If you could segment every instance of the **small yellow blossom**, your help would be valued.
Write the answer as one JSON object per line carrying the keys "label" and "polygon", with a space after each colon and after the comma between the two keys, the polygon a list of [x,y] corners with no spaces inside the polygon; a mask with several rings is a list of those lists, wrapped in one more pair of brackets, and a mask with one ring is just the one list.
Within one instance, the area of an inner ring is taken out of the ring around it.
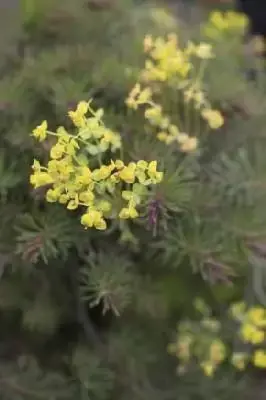
{"label": "small yellow blossom", "polygon": [[79,195],[79,201],[85,205],[87,206],[92,205],[93,202],[95,198],[95,196],[93,192],[89,190],[82,192]]}
{"label": "small yellow blossom", "polygon": [[85,228],[90,228],[94,227],[99,230],[105,230],[106,228],[106,223],[101,212],[93,209],[91,209],[81,217],[81,224],[85,226]]}
{"label": "small yellow blossom", "polygon": [[40,172],[41,170],[41,166],[39,161],[34,159],[33,163],[32,168],[34,172]]}
{"label": "small yellow blossom", "polygon": [[31,175],[30,180],[31,184],[36,188],[50,184],[54,182],[53,178],[47,173],[45,172],[39,172]]}
{"label": "small yellow blossom", "polygon": [[122,209],[119,214],[119,218],[122,219],[133,219],[138,217],[139,215],[138,211],[133,207],[128,207],[130,208],[122,208]]}
{"label": "small yellow blossom", "polygon": [[120,170],[120,169],[124,168],[124,162],[121,160],[117,160],[116,159],[115,164],[116,169]]}
{"label": "small yellow blossom", "polygon": [[60,195],[61,194],[59,190],[53,189],[49,189],[46,194],[46,200],[51,203],[55,202],[59,199]]}
{"label": "small yellow blossom", "polygon": [[192,152],[196,150],[198,146],[198,139],[195,137],[190,137],[180,145],[180,150],[183,152],[187,153]]}
{"label": "small yellow blossom", "polygon": [[136,164],[134,163],[132,163],[130,164],[119,171],[119,175],[120,179],[127,183],[134,183],[136,178]]}
{"label": "small yellow blossom", "polygon": [[202,117],[206,120],[209,125],[211,129],[218,129],[224,124],[224,120],[223,117],[219,111],[208,109],[203,109],[201,113]]}
{"label": "small yellow blossom", "polygon": [[225,346],[222,342],[221,340],[216,340],[211,344],[210,349],[210,360],[214,362],[214,363],[218,363],[222,362],[225,358],[226,354],[226,350]]}
{"label": "small yellow blossom", "polygon": [[239,303],[235,303],[230,307],[229,311],[233,318],[238,319],[236,320],[241,320],[245,314],[246,310],[246,306],[244,302],[237,302]]}
{"label": "small yellow blossom", "polygon": [[233,353],[233,354],[231,358],[231,362],[233,366],[237,369],[242,371],[246,368],[248,360],[248,356],[244,353]]}
{"label": "small yellow blossom", "polygon": [[250,309],[247,314],[247,317],[251,323],[260,328],[266,328],[266,310],[260,307],[254,307]]}
{"label": "small yellow blossom", "polygon": [[76,111],[69,111],[68,114],[70,118],[76,127],[80,128],[84,128],[86,125],[86,121],[85,114],[87,113],[88,109],[88,103],[84,101],[81,101],[77,106]]}
{"label": "small yellow blossom", "polygon": [[108,213],[111,209],[112,206],[111,203],[106,200],[100,200],[97,204],[97,209],[103,213]]}
{"label": "small yellow blossom", "polygon": [[206,361],[201,363],[201,367],[203,370],[205,375],[209,377],[212,377],[214,373],[215,369],[215,365],[213,364],[209,361]]}
{"label": "small yellow blossom", "polygon": [[47,122],[45,119],[41,124],[34,129],[32,134],[35,138],[41,142],[45,140],[47,136],[47,129],[48,127]]}
{"label": "small yellow blossom", "polygon": [[153,184],[154,183],[159,183],[161,182],[163,177],[163,173],[157,171],[157,161],[151,161],[148,166],[148,168],[147,173]]}
{"label": "small yellow blossom", "polygon": [[197,47],[195,52],[198,57],[202,59],[208,59],[213,58],[212,46],[210,44],[206,43],[202,43]]}
{"label": "small yellow blossom", "polygon": [[258,344],[262,343],[265,339],[265,335],[263,331],[258,329],[253,325],[249,323],[245,323],[241,328],[241,329],[240,333],[243,340],[250,343],[254,344]]}
{"label": "small yellow blossom", "polygon": [[262,369],[266,368],[266,352],[262,350],[258,350],[254,352],[253,360],[254,366],[259,367],[257,368],[262,368]]}
{"label": "small yellow blossom", "polygon": [[51,148],[50,153],[51,158],[56,160],[61,158],[63,155],[65,150],[65,146],[60,144],[57,144]]}
{"label": "small yellow blossom", "polygon": [[144,50],[145,52],[149,52],[152,49],[153,45],[153,39],[151,35],[146,35],[144,39]]}
{"label": "small yellow blossom", "polygon": [[59,200],[58,200],[60,204],[66,204],[69,200],[69,195],[66,194],[62,194],[59,198]]}

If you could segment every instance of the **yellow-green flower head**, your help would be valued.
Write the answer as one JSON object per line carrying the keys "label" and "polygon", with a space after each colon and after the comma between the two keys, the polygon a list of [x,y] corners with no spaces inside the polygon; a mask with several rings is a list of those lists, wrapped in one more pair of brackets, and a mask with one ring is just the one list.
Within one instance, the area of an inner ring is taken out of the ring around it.
{"label": "yellow-green flower head", "polygon": [[122,209],[119,214],[119,218],[122,219],[133,219],[138,217],[139,215],[138,211],[133,207],[129,207],[127,208],[122,208]]}
{"label": "yellow-green flower head", "polygon": [[199,46],[196,47],[195,52],[195,53],[199,58],[204,59],[210,59],[214,57],[214,55],[212,50],[212,46],[210,44],[206,43],[200,43]]}
{"label": "yellow-green flower head", "polygon": [[239,370],[242,371],[246,368],[248,361],[248,355],[244,353],[239,352],[237,353],[233,353],[231,358],[231,362],[234,367]]}
{"label": "yellow-green flower head", "polygon": [[47,136],[47,131],[48,125],[46,120],[45,119],[42,123],[33,130],[32,134],[35,138],[41,142],[45,140]]}
{"label": "yellow-green flower head", "polygon": [[149,179],[150,177],[151,183],[156,184],[161,182],[163,178],[163,173],[157,171],[157,161],[151,161],[148,166],[147,172]]}
{"label": "yellow-green flower head", "polygon": [[266,367],[266,352],[263,350],[256,350],[253,357],[253,364],[258,368],[265,369]]}
{"label": "yellow-green flower head", "polygon": [[56,145],[52,147],[50,151],[50,155],[51,159],[57,160],[61,158],[64,154],[65,150],[65,145],[64,145],[57,143]]}
{"label": "yellow-green flower head", "polygon": [[120,179],[125,182],[131,184],[135,182],[136,176],[136,163],[131,163],[120,170],[118,174]]}
{"label": "yellow-green flower head", "polygon": [[106,221],[104,220],[103,215],[100,211],[97,210],[90,208],[87,213],[83,214],[81,218],[81,224],[85,226],[86,229],[94,227],[99,230],[105,230],[107,227]]}
{"label": "yellow-green flower head", "polygon": [[204,374],[208,377],[212,377],[214,374],[216,366],[210,361],[205,361],[200,364],[200,365],[203,370]]}
{"label": "yellow-green flower head", "polygon": [[256,326],[260,328],[266,328],[266,311],[264,308],[260,307],[254,307],[248,310],[247,317],[250,322]]}
{"label": "yellow-green flower head", "polygon": [[240,332],[241,337],[245,342],[250,343],[256,345],[264,342],[265,338],[265,333],[252,324],[248,322],[247,322],[242,325]]}
{"label": "yellow-green flower head", "polygon": [[219,38],[223,34],[228,32],[237,33],[242,33],[247,27],[249,22],[248,19],[244,14],[230,11],[225,13],[218,11],[214,11],[210,16],[209,21],[205,25],[203,29],[204,33],[209,37],[213,39]]}
{"label": "yellow-green flower head", "polygon": [[201,114],[203,118],[209,125],[211,129],[219,129],[224,123],[224,119],[220,112],[216,110],[207,109],[203,109],[201,113]]}
{"label": "yellow-green flower head", "polygon": [[35,187],[33,188],[38,188],[46,185],[51,184],[54,182],[53,178],[46,172],[37,172],[33,174],[32,174],[30,178],[30,183]]}
{"label": "yellow-green flower head", "polygon": [[247,308],[244,302],[237,302],[239,303],[235,303],[230,307],[229,311],[233,318],[234,318],[237,320],[242,320],[246,313],[246,310]]}
{"label": "yellow-green flower head", "polygon": [[86,125],[86,120],[85,115],[87,114],[89,107],[88,103],[84,101],[81,101],[77,106],[76,110],[74,111],[69,111],[69,113],[68,114],[74,125],[79,128],[84,128]]}
{"label": "yellow-green flower head", "polygon": [[79,196],[79,202],[86,206],[90,206],[93,205],[95,197],[94,193],[90,190],[86,190],[86,191],[80,193]]}
{"label": "yellow-green flower head", "polygon": [[216,364],[220,363],[225,359],[226,355],[226,350],[225,346],[221,340],[217,340],[213,341],[210,347],[210,360],[214,362]]}

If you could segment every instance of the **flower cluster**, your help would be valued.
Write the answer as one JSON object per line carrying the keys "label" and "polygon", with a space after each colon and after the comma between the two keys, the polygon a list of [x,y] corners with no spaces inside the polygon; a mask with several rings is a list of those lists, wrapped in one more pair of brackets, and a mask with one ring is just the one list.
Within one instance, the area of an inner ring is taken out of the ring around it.
{"label": "flower cluster", "polygon": [[233,352],[229,350],[231,346],[225,344],[221,339],[222,335],[220,322],[211,316],[211,311],[201,299],[196,299],[195,306],[202,316],[200,322],[187,321],[183,321],[178,325],[177,334],[175,342],[169,345],[169,352],[177,357],[179,361],[179,372],[185,373],[194,361],[200,366],[206,376],[212,376],[219,366],[225,361],[229,361],[233,367],[240,371],[244,370],[250,362],[257,368],[266,369],[266,350],[265,346],[266,330],[266,309],[262,307],[257,306],[249,308],[243,303],[237,303],[232,305],[229,310],[229,317],[239,324],[239,329],[237,333],[238,337],[243,345],[247,344],[251,345],[251,350],[247,351],[239,351]]}
{"label": "flower cluster", "polygon": [[248,20],[247,16],[241,13],[236,12],[232,11],[228,11],[223,13],[219,11],[212,12],[208,21],[203,27],[203,32],[208,38],[216,40],[222,37],[230,35],[242,34],[246,29],[248,25]]}
{"label": "flower cluster", "polygon": [[200,367],[206,376],[212,376],[220,364],[223,363],[227,356],[227,350],[226,345],[220,340],[220,333],[221,327],[219,322],[210,315],[210,311],[204,303],[204,302],[198,299],[195,304],[199,311],[204,314],[200,322],[195,324],[191,321],[183,321],[178,325],[176,341],[170,345],[168,351],[179,359],[179,365],[178,372],[183,373],[187,372],[192,363],[196,362]]}
{"label": "flower cluster", "polygon": [[230,312],[233,318],[238,322],[240,327],[238,334],[242,342],[252,345],[255,349],[254,353],[250,355],[251,360],[254,365],[259,368],[266,368],[266,347],[265,349],[266,341],[266,308],[258,306],[248,308],[243,302],[235,304],[231,307]]}
{"label": "flower cluster", "polygon": [[[70,210],[75,210],[82,206],[86,209],[81,218],[81,224],[88,228],[94,227],[102,231],[107,228],[106,218],[112,217],[112,197],[120,193],[121,197],[128,203],[117,213],[121,219],[135,218],[139,215],[137,208],[146,194],[149,186],[161,182],[163,176],[162,172],[157,171],[157,162],[153,161],[149,163],[143,160],[125,165],[122,160],[110,160],[107,164],[102,161],[102,154],[108,150],[112,152],[121,147],[121,139],[119,135],[106,128],[102,121],[102,110],[94,112],[89,103],[81,101],[75,111],[70,111],[69,116],[77,130],[76,134],[71,134],[63,127],[59,127],[56,132],[48,131],[47,121],[43,121],[33,132],[33,136],[41,142],[49,136],[55,137],[56,141],[50,150],[50,159],[46,166],[42,166],[39,161],[33,160],[33,172],[30,178],[31,183],[35,189],[48,184],[49,188],[46,193],[46,200],[51,203],[56,202],[64,205]],[[93,156],[97,156],[97,163],[93,169],[89,164],[88,156],[93,162]],[[86,114],[89,110],[93,117],[87,118]]]}
{"label": "flower cluster", "polygon": [[[182,92],[185,105],[187,108],[193,106],[196,113],[200,113],[201,117],[211,129],[219,129],[224,123],[222,115],[218,110],[214,110],[209,103],[204,92],[202,83],[204,68],[206,61],[214,57],[212,47],[207,43],[200,43],[199,46],[189,41],[185,49],[181,47],[175,34],[170,34],[167,39],[159,38],[155,39],[149,35],[145,37],[144,44],[144,50],[149,56],[140,77],[140,83],[137,83],[131,91],[126,101],[128,107],[136,110],[141,106],[145,106],[144,116],[153,127],[157,129],[157,138],[161,141],[167,144],[177,143],[182,152],[191,152],[198,148],[198,137],[192,136],[187,125],[183,129],[170,121],[170,119],[163,111],[161,105],[154,100],[155,92],[158,92],[158,85],[154,92],[152,88],[154,84],[163,83],[167,84],[171,87]],[[198,60],[200,60],[199,70],[197,70]]]}

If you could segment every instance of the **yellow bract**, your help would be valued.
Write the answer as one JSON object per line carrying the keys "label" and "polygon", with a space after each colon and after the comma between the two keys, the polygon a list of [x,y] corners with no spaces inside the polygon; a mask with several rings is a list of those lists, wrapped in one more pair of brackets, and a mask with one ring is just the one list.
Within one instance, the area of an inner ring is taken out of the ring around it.
{"label": "yellow bract", "polygon": [[47,136],[47,127],[48,129],[47,121],[43,121],[41,124],[34,129],[32,134],[35,138],[41,142],[45,140]]}
{"label": "yellow bract", "polygon": [[253,361],[254,365],[259,368],[266,368],[266,351],[261,350],[257,350],[254,354]]}

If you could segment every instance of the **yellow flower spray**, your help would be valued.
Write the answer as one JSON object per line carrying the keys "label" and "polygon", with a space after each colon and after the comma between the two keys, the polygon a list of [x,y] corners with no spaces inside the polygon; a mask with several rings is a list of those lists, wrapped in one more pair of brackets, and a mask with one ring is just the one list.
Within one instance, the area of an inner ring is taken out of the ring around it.
{"label": "yellow flower spray", "polygon": [[221,323],[211,315],[211,310],[202,299],[196,299],[194,304],[196,309],[201,315],[200,321],[194,322],[190,320],[181,321],[178,326],[176,337],[175,341],[168,346],[169,353],[176,356],[179,362],[178,372],[182,373],[187,372],[194,360],[206,376],[212,377],[220,365],[226,361],[231,363],[234,368],[239,371],[245,370],[248,364],[252,364],[257,368],[262,369],[266,369],[266,307],[256,306],[249,308],[243,302],[232,304],[227,315],[237,324],[238,329],[234,331],[232,339],[238,338],[245,348],[248,344],[248,350],[244,351],[238,351],[230,350],[233,343],[223,342],[222,337]]}
{"label": "yellow flower spray", "polygon": [[[219,111],[212,108],[206,96],[202,82],[206,63],[214,57],[212,46],[207,43],[200,43],[199,45],[189,42],[185,48],[181,47],[178,38],[175,34],[171,34],[165,39],[160,37],[156,39],[149,35],[146,36],[144,42],[144,50],[148,57],[146,61],[145,67],[140,76],[140,82],[135,85],[131,91],[126,101],[128,107],[135,110],[139,108],[144,109],[144,114],[145,118],[156,131],[157,138],[161,141],[168,145],[176,143],[179,148],[182,152],[188,153],[197,149],[200,131],[200,119],[207,124],[208,127],[213,130],[219,129],[224,123],[223,116]],[[183,124],[176,125],[171,120],[169,116],[165,114],[160,103],[156,102],[154,99],[160,91],[160,85],[170,86],[170,88],[182,93],[184,106]],[[195,115],[189,116],[191,108]],[[191,126],[191,122],[196,119],[194,127]],[[196,130],[192,136],[192,129]],[[199,119],[195,116],[199,115]]]}
{"label": "yellow flower spray", "polygon": [[[71,134],[63,127],[59,127],[56,132],[49,131],[47,121],[43,121],[38,127],[33,130],[33,135],[38,141],[42,142],[50,136],[56,138],[56,143],[50,148],[50,159],[46,166],[42,166],[38,160],[34,160],[32,168],[33,172],[29,180],[35,189],[47,185],[51,186],[46,193],[46,200],[51,203],[56,202],[66,206],[68,210],[75,210],[81,207],[84,211],[81,217],[81,223],[86,228],[95,228],[99,230],[105,230],[107,226],[106,218],[114,218],[112,207],[112,196],[119,194],[125,202],[125,206],[119,211],[117,217],[124,219],[132,219],[138,217],[139,213],[137,208],[141,203],[142,199],[147,193],[148,187],[161,182],[163,176],[162,172],[157,171],[157,162],[153,161],[149,163],[143,160],[125,165],[123,161],[118,159],[111,160],[107,163],[102,162],[103,156],[121,149],[122,144],[120,135],[105,127],[102,121],[103,110],[93,111],[90,102],[81,101],[75,110],[68,113],[76,129],[76,134]],[[97,165],[92,168],[89,161],[96,157]],[[87,112],[91,114],[88,118]]]}

